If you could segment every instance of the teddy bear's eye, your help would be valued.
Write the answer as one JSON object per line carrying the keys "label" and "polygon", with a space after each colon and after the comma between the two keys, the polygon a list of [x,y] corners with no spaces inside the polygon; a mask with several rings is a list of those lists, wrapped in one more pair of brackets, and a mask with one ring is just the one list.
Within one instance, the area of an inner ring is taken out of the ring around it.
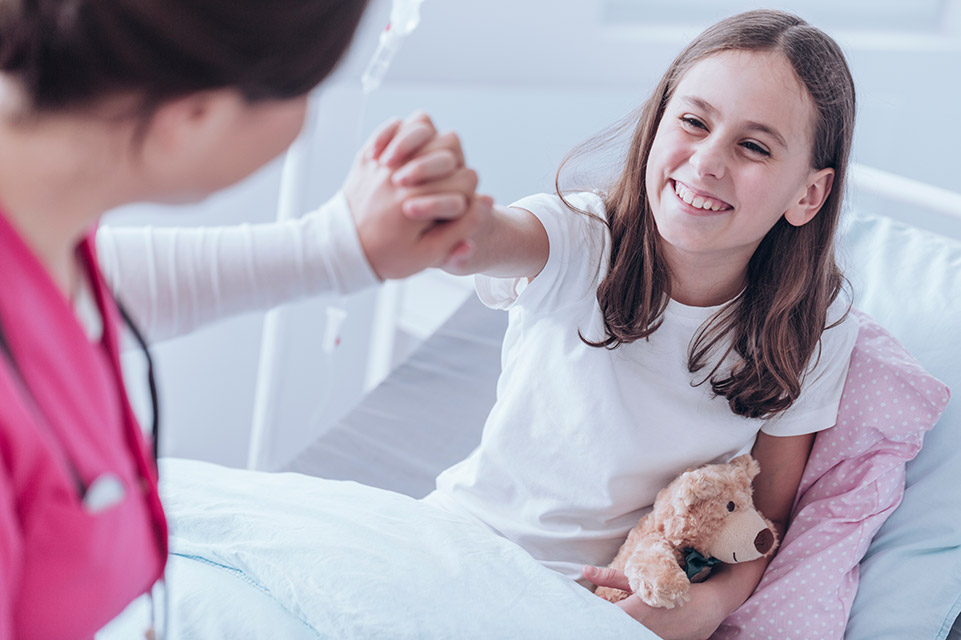
{"label": "teddy bear's eye", "polygon": [[727,505],[727,509],[729,512],[733,512],[735,510],[736,506],[734,502],[730,501]]}

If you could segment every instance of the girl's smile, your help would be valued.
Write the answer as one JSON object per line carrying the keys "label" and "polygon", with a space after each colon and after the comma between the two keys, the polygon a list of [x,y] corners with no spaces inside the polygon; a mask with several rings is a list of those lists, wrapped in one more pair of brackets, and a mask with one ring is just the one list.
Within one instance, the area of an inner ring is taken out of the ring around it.
{"label": "girl's smile", "polygon": [[689,214],[697,216],[705,216],[725,214],[733,210],[733,206],[712,194],[695,189],[688,185],[673,179],[669,181],[678,199]]}

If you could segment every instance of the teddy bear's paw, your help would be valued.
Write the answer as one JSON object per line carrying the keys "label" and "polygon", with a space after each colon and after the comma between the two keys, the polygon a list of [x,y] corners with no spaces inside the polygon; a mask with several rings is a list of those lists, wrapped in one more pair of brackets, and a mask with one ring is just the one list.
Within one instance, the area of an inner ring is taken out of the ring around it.
{"label": "teddy bear's paw", "polygon": [[595,591],[595,595],[596,595],[612,603],[616,603],[628,597],[628,593],[622,590],[605,587],[598,587]]}
{"label": "teddy bear's paw", "polygon": [[673,575],[663,575],[654,580],[649,577],[645,578],[638,576],[629,577],[629,581],[634,592],[647,604],[654,607],[669,609],[687,603],[690,599],[690,583],[682,573]]}

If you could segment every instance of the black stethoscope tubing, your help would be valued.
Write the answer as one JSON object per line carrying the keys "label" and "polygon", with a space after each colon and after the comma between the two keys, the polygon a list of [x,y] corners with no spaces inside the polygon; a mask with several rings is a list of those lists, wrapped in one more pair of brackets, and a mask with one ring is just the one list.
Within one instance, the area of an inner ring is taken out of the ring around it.
{"label": "black stethoscope tubing", "polygon": [[[148,383],[152,409],[151,431],[153,435],[152,452],[155,465],[159,456],[159,408],[157,388],[154,371],[153,360],[145,340],[125,308],[116,298],[115,303],[123,320],[146,358]],[[15,374],[24,392],[31,400],[34,408],[45,425],[52,431],[50,424],[43,409],[27,383],[13,353],[0,321],[0,348]],[[88,488],[81,478],[78,470],[71,456],[64,451],[66,460],[78,489],[81,499],[85,496]]]}

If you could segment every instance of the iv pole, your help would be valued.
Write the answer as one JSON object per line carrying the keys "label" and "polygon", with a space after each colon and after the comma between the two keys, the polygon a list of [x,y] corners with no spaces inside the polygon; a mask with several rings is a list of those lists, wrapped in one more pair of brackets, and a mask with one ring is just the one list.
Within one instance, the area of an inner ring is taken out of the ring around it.
{"label": "iv pole", "polygon": [[[279,396],[282,364],[280,343],[281,311],[275,309],[267,312],[264,323],[255,392],[247,464],[248,469],[267,469],[272,461],[273,448],[270,436],[273,409],[272,400]],[[287,153],[283,164],[276,220],[281,221],[298,218],[305,210],[304,198],[311,148],[318,126],[318,106],[316,100],[312,100],[303,129]],[[393,58],[404,39],[419,25],[421,0],[393,0],[389,23],[380,36],[377,48],[362,76],[361,83],[365,98],[381,84]],[[388,315],[396,312],[399,296],[396,283],[389,284],[378,297],[366,385],[370,386],[373,380],[384,376],[385,359],[381,353],[373,353],[374,349],[392,351],[394,341],[386,338]],[[327,321],[333,320],[329,309]]]}

